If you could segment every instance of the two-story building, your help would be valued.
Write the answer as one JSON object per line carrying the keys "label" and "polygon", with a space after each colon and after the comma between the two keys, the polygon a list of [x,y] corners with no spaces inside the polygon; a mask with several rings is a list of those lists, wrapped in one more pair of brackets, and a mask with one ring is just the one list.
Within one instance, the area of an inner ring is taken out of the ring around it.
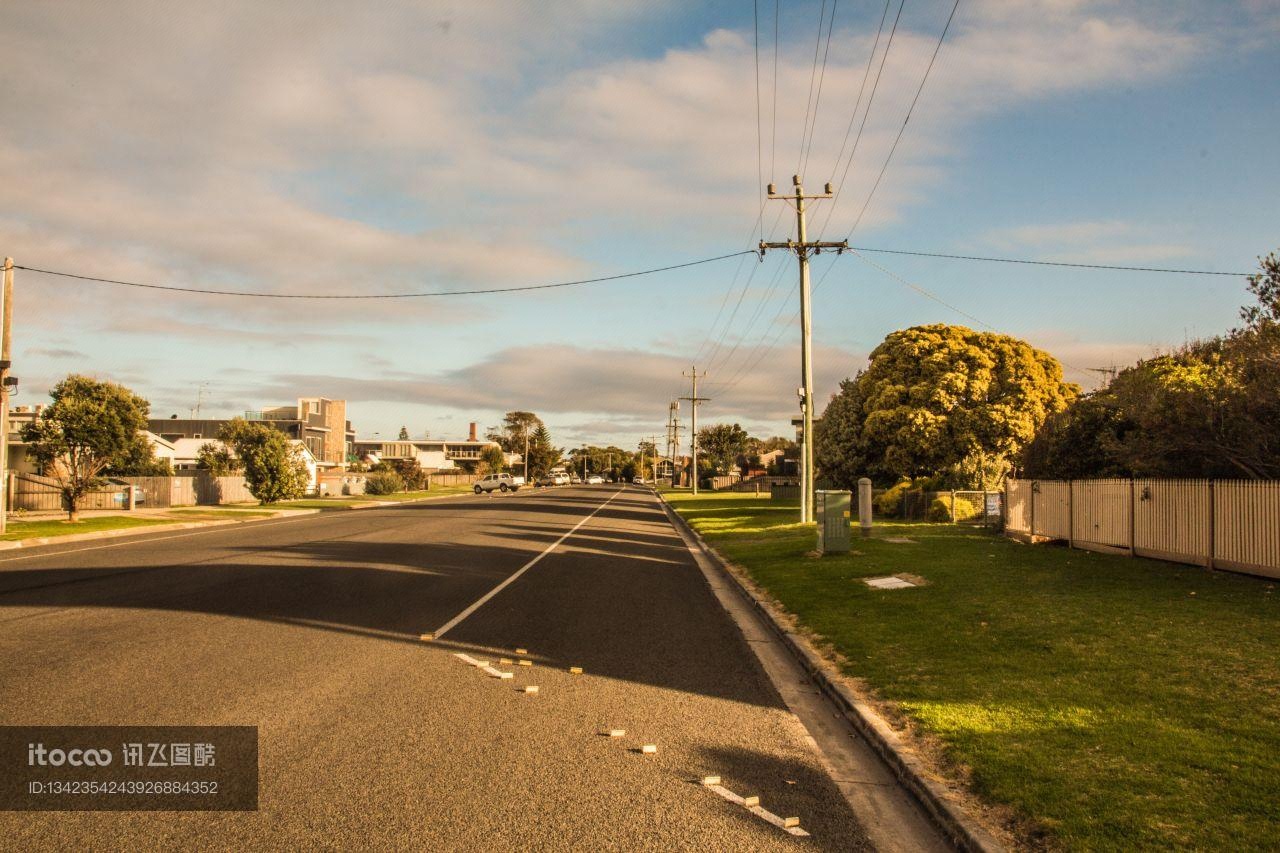
{"label": "two-story building", "polygon": [[[460,468],[459,463],[479,462],[486,447],[499,446],[494,441],[478,438],[477,425],[473,421],[470,425],[469,436],[466,440],[455,440],[431,438],[384,440],[378,438],[368,439],[357,439],[354,443],[356,455],[372,462],[416,459],[422,469],[429,471],[446,471]],[[518,454],[506,454],[508,466],[520,458]]]}

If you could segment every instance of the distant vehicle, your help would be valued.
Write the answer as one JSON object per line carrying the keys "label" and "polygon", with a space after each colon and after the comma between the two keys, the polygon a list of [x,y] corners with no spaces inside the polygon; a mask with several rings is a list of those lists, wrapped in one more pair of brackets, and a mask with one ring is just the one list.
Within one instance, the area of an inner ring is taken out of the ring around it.
{"label": "distant vehicle", "polygon": [[645,480],[641,477],[637,476],[632,479],[633,484],[640,485],[645,485]]}
{"label": "distant vehicle", "polygon": [[566,473],[560,472],[551,472],[546,474],[538,480],[538,486],[553,486],[566,485],[570,482],[569,477]]}
{"label": "distant vehicle", "polygon": [[523,477],[518,478],[508,473],[487,474],[473,485],[475,494],[487,493],[496,490],[503,492],[516,491],[525,483]]}
{"label": "distant vehicle", "polygon": [[569,482],[572,484],[578,484],[582,482],[581,478],[575,473],[569,475]]}
{"label": "distant vehicle", "polygon": [[586,480],[586,484],[603,484],[604,480],[599,474],[593,474],[588,476]]}

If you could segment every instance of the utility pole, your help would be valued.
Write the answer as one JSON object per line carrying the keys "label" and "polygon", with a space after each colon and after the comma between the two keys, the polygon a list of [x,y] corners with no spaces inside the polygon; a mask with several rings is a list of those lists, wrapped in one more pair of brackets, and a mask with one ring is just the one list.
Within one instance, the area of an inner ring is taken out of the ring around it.
{"label": "utility pole", "polygon": [[524,434],[524,452],[523,456],[524,478],[526,486],[532,485],[529,482],[529,446],[528,425],[525,423],[523,432]]}
{"label": "utility pole", "polygon": [[681,428],[678,419],[679,401],[673,400],[669,405],[669,418],[667,426],[668,442],[668,454],[672,464],[672,472],[671,483],[672,487],[677,487],[679,474],[675,461],[679,451],[679,432]]}
{"label": "utility pole", "polygon": [[0,291],[0,360],[0,534],[5,533],[8,510],[8,487],[9,483],[8,462],[9,408],[11,382],[9,374],[11,365],[11,336],[14,263],[12,257],[5,257],[3,269],[3,285]]}
{"label": "utility pole", "polygon": [[829,199],[833,197],[832,185],[827,183],[822,194],[805,195],[799,174],[793,177],[794,195],[777,194],[773,183],[767,186],[768,199],[791,202],[797,214],[797,239],[779,243],[761,241],[758,246],[762,261],[768,249],[784,249],[795,253],[799,262],[802,339],[801,357],[803,425],[801,455],[801,523],[812,522],[814,492],[813,430],[812,333],[809,264],[810,254],[818,254],[824,249],[835,249],[839,254],[848,248],[847,240],[837,242],[807,241],[805,202],[811,199]]}
{"label": "utility pole", "polygon": [[679,485],[680,471],[675,465],[675,460],[679,453],[681,446],[680,433],[684,428],[679,420],[678,414],[673,413],[672,426],[673,456],[672,454],[673,466],[673,486]]}
{"label": "utility pole", "polygon": [[[691,396],[678,398],[691,401],[691,477],[692,493],[695,497],[698,493],[698,477],[697,410],[700,403],[711,399],[709,398],[699,397],[697,393],[697,383],[700,376],[695,366],[691,366],[690,372],[686,373],[682,372],[682,376],[692,379],[692,387]],[[704,370],[700,377],[705,377],[706,373]]]}

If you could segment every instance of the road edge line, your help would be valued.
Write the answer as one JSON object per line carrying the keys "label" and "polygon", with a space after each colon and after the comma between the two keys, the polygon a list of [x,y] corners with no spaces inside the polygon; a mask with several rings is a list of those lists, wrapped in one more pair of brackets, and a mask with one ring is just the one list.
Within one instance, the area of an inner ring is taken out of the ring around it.
{"label": "road edge line", "polygon": [[839,676],[831,665],[815,652],[803,638],[788,630],[773,605],[760,597],[728,566],[727,561],[695,531],[661,493],[654,491],[670,519],[689,535],[708,559],[746,600],[829,700],[835,705],[886,764],[904,787],[917,801],[942,832],[960,849],[972,853],[1003,853],[1007,849],[991,833],[961,807],[954,785],[932,778],[930,770],[910,749],[883,716],[839,682]]}

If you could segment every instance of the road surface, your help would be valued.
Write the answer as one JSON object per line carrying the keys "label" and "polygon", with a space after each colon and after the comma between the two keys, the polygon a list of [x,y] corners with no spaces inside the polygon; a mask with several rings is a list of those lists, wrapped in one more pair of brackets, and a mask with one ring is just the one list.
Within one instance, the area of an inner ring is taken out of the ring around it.
{"label": "road surface", "polygon": [[[652,492],[632,487],[594,486],[446,500],[95,543],[68,544],[0,555],[0,723],[11,725],[258,725],[261,803],[257,812],[0,812],[0,832],[16,849],[178,847],[277,848],[857,850],[870,848],[865,818],[857,818],[731,618],[719,604]],[[795,837],[696,783],[708,773],[780,816],[799,816],[809,837]],[[515,648],[526,648],[533,667],[510,667],[512,680],[493,679],[456,657],[515,658]],[[443,629],[440,639],[423,643],[420,634]],[[658,745],[654,756],[635,751],[645,742]],[[623,739],[600,735],[614,728],[627,730]]]}

